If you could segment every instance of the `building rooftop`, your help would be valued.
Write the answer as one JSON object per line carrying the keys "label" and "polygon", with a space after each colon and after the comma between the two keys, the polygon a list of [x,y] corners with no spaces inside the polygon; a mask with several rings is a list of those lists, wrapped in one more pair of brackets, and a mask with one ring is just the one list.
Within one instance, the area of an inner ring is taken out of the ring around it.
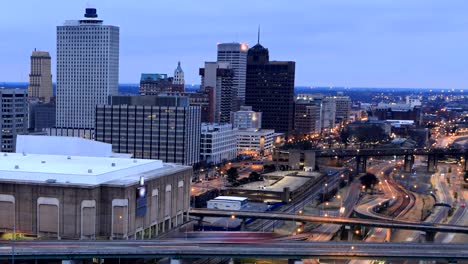
{"label": "building rooftop", "polygon": [[82,185],[89,186],[93,186],[102,184],[119,185],[124,185],[132,184],[139,181],[141,177],[152,178],[174,172],[174,169],[184,169],[188,167],[172,164],[165,164],[160,160],[135,159],[123,158],[53,155],[18,153],[0,153],[0,181],[30,182],[52,184]]}

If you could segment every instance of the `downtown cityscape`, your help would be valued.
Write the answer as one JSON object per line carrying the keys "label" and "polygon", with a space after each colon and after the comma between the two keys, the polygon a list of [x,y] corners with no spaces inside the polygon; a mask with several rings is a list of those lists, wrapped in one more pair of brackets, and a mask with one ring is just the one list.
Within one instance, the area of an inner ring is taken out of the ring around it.
{"label": "downtown cityscape", "polygon": [[[58,263],[63,264],[114,263],[256,263],[269,264],[336,263],[349,264],[400,263],[468,263],[468,103],[466,75],[466,56],[463,49],[468,21],[464,12],[468,4],[455,0],[453,5],[431,1],[383,3],[361,0],[353,4],[337,0],[284,3],[276,0],[239,3],[209,1],[197,4],[183,0],[179,3],[130,2],[103,0],[87,3],[50,1],[39,4],[21,0],[16,3],[0,3],[3,10],[30,4],[17,24],[10,13],[0,20],[4,38],[0,66],[1,129],[0,144],[0,263]],[[158,39],[138,39],[159,30]],[[16,31],[30,37],[21,39]],[[164,24],[147,23],[156,19]]]}

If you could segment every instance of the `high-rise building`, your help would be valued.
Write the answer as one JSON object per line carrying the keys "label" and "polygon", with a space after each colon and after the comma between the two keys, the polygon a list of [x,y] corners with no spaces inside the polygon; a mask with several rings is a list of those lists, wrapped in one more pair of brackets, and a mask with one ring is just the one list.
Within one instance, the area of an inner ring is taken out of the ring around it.
{"label": "high-rise building", "polygon": [[251,106],[253,111],[262,112],[262,127],[266,129],[273,129],[277,132],[286,133],[291,133],[293,128],[294,94],[295,62],[291,61],[269,61],[269,51],[258,43],[248,51],[246,86],[246,105]]}
{"label": "high-rise building", "polygon": [[236,106],[235,97],[235,92],[233,86],[233,81],[234,71],[230,68],[230,64],[225,62],[205,62],[205,68],[200,68],[201,81],[202,89],[213,89],[213,115],[215,123],[230,123],[231,112],[235,110]]}
{"label": "high-rise building", "polygon": [[232,118],[233,126],[234,128],[245,129],[250,128],[259,129],[263,126],[261,126],[262,122],[262,113],[253,111],[251,106],[241,106],[240,110],[232,113]]}
{"label": "high-rise building", "polygon": [[1,116],[0,123],[1,127],[0,134],[0,148],[1,152],[15,152],[16,136],[19,134],[26,134],[28,127],[28,105],[27,100],[28,95],[26,90],[22,89],[0,89],[0,96],[1,102],[0,108]]}
{"label": "high-rise building", "polygon": [[294,124],[294,129],[296,133],[300,134],[304,134],[321,133],[321,100],[319,99],[316,100],[314,99],[309,100],[305,99],[298,99],[295,101]]}
{"label": "high-rise building", "polygon": [[79,20],[67,21],[62,25],[57,27],[57,84],[56,99],[57,103],[56,126],[70,128],[93,128],[95,121],[95,111],[96,105],[105,104],[109,95],[118,95],[119,53],[119,27],[105,24],[99,19],[95,8],[87,8],[83,19]]}
{"label": "high-rise building", "polygon": [[237,133],[238,139],[237,147],[238,155],[263,156],[271,155],[273,147],[275,135],[275,131],[270,129],[239,129]]}
{"label": "high-rise building", "polygon": [[334,100],[336,102],[336,106],[335,123],[340,124],[346,124],[349,120],[349,118],[351,110],[351,100],[349,96],[329,96],[330,100]]}
{"label": "high-rise building", "polygon": [[183,92],[185,89],[185,84],[184,73],[181,67],[181,64],[179,60],[178,65],[174,72],[174,77],[173,84],[177,85],[181,85],[183,88]]}
{"label": "high-rise building", "polygon": [[48,103],[53,95],[52,83],[51,66],[51,58],[48,52],[42,51],[38,51],[34,50],[31,56],[31,60],[29,80],[28,91],[28,96],[31,98],[37,98],[44,102]]}
{"label": "high-rise building", "polygon": [[235,92],[236,102],[236,110],[240,109],[240,106],[244,105],[245,101],[246,73],[247,61],[248,45],[244,43],[237,43],[221,43],[217,45],[217,62],[228,62],[230,66],[234,73],[233,80],[233,87]]}
{"label": "high-rise building", "polygon": [[189,165],[199,162],[200,152],[200,108],[196,106],[190,106],[188,98],[177,96],[110,96],[108,105],[100,105],[96,107],[96,118],[95,139],[99,141],[112,144],[113,151],[120,153],[132,153],[134,158],[153,159],[159,159],[166,162]]}
{"label": "high-rise building", "polygon": [[322,97],[321,116],[322,114],[321,120],[321,124],[322,130],[332,129],[334,127],[336,118],[336,101],[329,97],[324,97],[323,99]]}
{"label": "high-rise building", "polygon": [[201,127],[200,152],[200,159],[208,163],[217,164],[221,163],[225,160],[229,161],[237,157],[237,129],[233,129],[232,125],[230,124],[203,123]]}

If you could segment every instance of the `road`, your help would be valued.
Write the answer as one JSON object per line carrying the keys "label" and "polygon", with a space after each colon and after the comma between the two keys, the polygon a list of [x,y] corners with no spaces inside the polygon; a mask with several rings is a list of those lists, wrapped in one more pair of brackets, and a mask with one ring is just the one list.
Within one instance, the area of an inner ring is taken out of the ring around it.
{"label": "road", "polygon": [[253,243],[197,242],[189,240],[185,241],[163,241],[159,240],[149,241],[130,241],[125,241],[17,241],[5,241],[0,244],[0,259],[11,259],[14,247],[15,260],[40,258],[45,259],[65,259],[76,258],[89,259],[93,257],[104,258],[155,258],[159,257],[188,258],[228,257],[243,258],[274,258],[297,259],[317,258],[324,259],[353,259],[357,258],[368,259],[415,259],[452,261],[457,260],[468,260],[468,244],[437,244],[391,243],[325,242],[275,242]]}

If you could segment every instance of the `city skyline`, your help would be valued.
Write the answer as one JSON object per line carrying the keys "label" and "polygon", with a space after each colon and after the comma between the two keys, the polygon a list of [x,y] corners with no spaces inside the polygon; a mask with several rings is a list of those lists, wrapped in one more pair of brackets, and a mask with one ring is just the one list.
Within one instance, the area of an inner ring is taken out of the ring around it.
{"label": "city skyline", "polygon": [[[468,42],[468,35],[464,33],[468,20],[463,12],[468,4],[460,0],[448,4],[435,1],[399,1],[379,2],[364,0],[352,4],[344,1],[298,1],[293,5],[277,1],[272,4],[261,1],[251,2],[247,6],[234,3],[203,2],[203,6],[186,1],[179,2],[176,9],[171,2],[139,2],[139,5],[128,6],[128,2],[101,0],[92,2],[91,6],[96,7],[101,17],[107,22],[121,26],[120,83],[137,83],[142,72],[172,73],[174,65],[180,60],[184,66],[187,84],[199,84],[198,69],[203,66],[204,61],[214,61],[216,57],[216,44],[235,41],[248,43],[251,48],[257,41],[257,26],[261,26],[261,44],[269,48],[274,58],[278,60],[294,60],[297,64],[296,86],[398,87],[463,88],[468,86],[468,82],[463,78],[468,54],[462,52],[464,44]],[[0,5],[5,9],[18,10],[22,12],[7,12],[0,20],[0,30],[9,40],[1,43],[0,81],[28,81],[29,55],[34,48],[50,52],[53,66],[52,74],[55,82],[56,72],[55,28],[66,20],[80,18],[87,3],[79,1],[72,2],[51,1],[44,3],[18,1]]]}

